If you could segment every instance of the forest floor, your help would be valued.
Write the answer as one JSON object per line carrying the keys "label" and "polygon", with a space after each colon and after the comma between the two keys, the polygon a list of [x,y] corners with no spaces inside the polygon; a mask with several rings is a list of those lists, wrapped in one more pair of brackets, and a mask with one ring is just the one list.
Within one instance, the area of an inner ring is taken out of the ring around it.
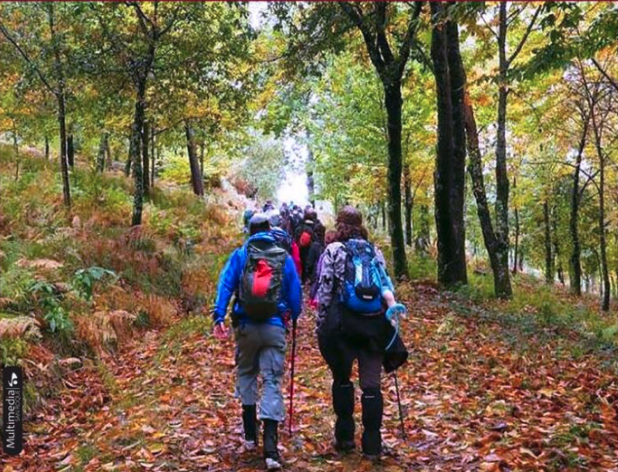
{"label": "forest floor", "polygon": [[[29,315],[40,325],[41,337],[25,350],[9,331],[0,331],[4,359],[9,347],[21,355],[28,382],[37,389],[26,413],[24,451],[17,457],[1,456],[2,471],[250,471],[263,469],[259,454],[242,452],[240,406],[234,395],[234,340],[219,342],[210,335],[211,322],[206,313],[213,298],[217,273],[229,251],[240,241],[237,229],[241,205],[225,193],[205,204],[186,192],[164,193],[157,188],[146,208],[144,225],[138,230],[125,227],[131,211],[130,183],[125,177],[76,171],[71,177],[76,197],[71,215],[62,209],[56,165],[35,159],[25,161],[20,181],[12,182],[11,173],[1,172],[3,212],[0,216],[0,264],[3,270],[0,329]],[[398,287],[398,295],[411,311],[401,330],[411,358],[398,374],[407,438],[401,436],[393,376],[384,377],[385,409],[383,436],[388,451],[379,465],[364,460],[358,452],[342,456],[334,453],[331,446],[334,417],[330,403],[330,377],[317,348],[313,332],[314,314],[308,310],[299,321],[294,426],[292,437],[282,425],[279,444],[288,471],[458,471],[597,470],[618,472],[618,384],[616,346],[610,320],[586,314],[585,301],[569,299],[566,294],[521,277],[516,279],[516,299],[509,303],[492,300],[475,288],[459,293],[442,292],[424,278]],[[65,309],[55,316],[70,314],[74,327],[65,340],[47,324],[39,292],[32,292],[42,281],[64,289],[54,302]],[[78,269],[100,266],[113,269],[120,279],[110,285],[95,285],[93,300],[85,300],[69,290]],[[360,406],[357,401],[356,418],[360,423]]]}
{"label": "forest floor", "polygon": [[[489,316],[480,316],[455,297],[439,293],[430,285],[415,285],[407,297],[412,314],[405,323],[405,339],[411,351],[410,361],[398,374],[405,417],[407,440],[401,438],[393,378],[385,377],[386,408],[383,432],[389,451],[378,467],[362,458],[358,452],[343,456],[333,453],[331,445],[333,417],[329,402],[329,376],[315,344],[312,314],[304,315],[299,324],[294,430],[291,438],[282,427],[281,450],[289,471],[436,470],[618,470],[618,381],[599,357],[583,355],[577,360],[561,349],[561,343],[540,337],[519,338],[517,331],[509,331]],[[5,470],[48,471],[53,463],[56,470],[252,471],[262,469],[258,453],[242,453],[240,407],[233,395],[233,341],[218,342],[208,332],[209,321],[199,316],[179,320],[165,332],[152,331],[128,345],[118,356],[75,370],[64,378],[64,390],[27,425],[27,447],[22,457],[5,461]]]}

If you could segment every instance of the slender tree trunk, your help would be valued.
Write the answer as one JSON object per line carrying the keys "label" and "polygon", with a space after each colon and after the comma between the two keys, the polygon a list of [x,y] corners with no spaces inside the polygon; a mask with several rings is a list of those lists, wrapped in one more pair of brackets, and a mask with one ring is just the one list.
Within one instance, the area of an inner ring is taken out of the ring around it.
{"label": "slender tree trunk", "polygon": [[552,240],[551,236],[550,213],[550,207],[546,199],[543,204],[544,227],[545,266],[545,280],[547,284],[553,285],[554,281],[554,269],[553,265],[554,259],[552,253]]}
{"label": "slender tree trunk", "polygon": [[105,168],[105,157],[107,145],[108,133],[104,131],[101,136],[98,152],[97,159],[97,167],[96,165],[97,172],[102,173]]}
{"label": "slender tree trunk", "polygon": [[13,141],[14,153],[16,166],[15,167],[15,175],[14,179],[16,182],[19,178],[20,162],[19,148],[18,141],[17,132],[15,124],[13,124],[13,129],[12,133]]}
{"label": "slender tree trunk", "polygon": [[60,163],[63,185],[63,198],[65,206],[69,208],[71,207],[71,201],[70,188],[69,173],[67,155],[67,145],[66,122],[64,91],[58,93],[57,99],[58,101],[58,117],[60,133],[60,140],[59,144],[60,150]]}
{"label": "slender tree trunk", "polygon": [[558,238],[557,223],[556,210],[554,206],[552,213],[552,218],[553,248],[553,252],[555,260],[555,265],[559,281],[563,286],[565,285],[564,270],[563,269],[559,243]]}
{"label": "slender tree trunk", "polygon": [[44,148],[45,158],[48,162],[50,155],[50,147],[49,140],[48,136],[45,136],[44,141]]}
{"label": "slender tree trunk", "polygon": [[191,180],[193,191],[197,196],[204,196],[204,190],[201,172],[200,171],[193,128],[187,120],[185,123],[185,128],[187,143],[187,147],[191,173]]}
{"label": "slender tree trunk", "polygon": [[402,107],[403,103],[401,91],[401,82],[399,78],[384,83],[385,103],[387,115],[388,147],[389,160],[387,173],[388,177],[388,211],[389,229],[393,258],[395,276],[399,279],[408,277],[408,272],[401,212],[401,187],[402,165]]}
{"label": "slender tree trunk", "polygon": [[141,136],[142,140],[142,151],[143,173],[143,180],[144,196],[149,198],[150,192],[150,173],[149,166],[150,162],[149,155],[149,139],[150,129],[148,121],[145,121],[143,125],[142,134]]}
{"label": "slender tree trunk", "polygon": [[386,217],[386,205],[385,201],[382,201],[381,204],[382,225],[382,230],[385,231],[387,230]]}
{"label": "slender tree trunk", "polygon": [[430,245],[430,219],[431,219],[428,205],[420,205],[419,210],[418,230],[416,231],[415,246],[415,252],[424,255],[426,254]]}
{"label": "slender tree trunk", "polygon": [[412,226],[412,214],[413,206],[411,186],[410,175],[410,171],[407,165],[404,168],[404,187],[405,209],[405,222],[406,244],[411,248],[413,243]]}
{"label": "slender tree trunk", "polygon": [[113,157],[112,155],[111,146],[109,136],[106,139],[106,147],[105,151],[106,159],[106,168],[111,170]]}
{"label": "slender tree trunk", "polygon": [[131,137],[131,160],[133,169],[134,185],[134,195],[132,221],[132,226],[141,225],[142,221],[143,201],[144,193],[142,169],[142,154],[141,149],[142,133],[145,117],[145,104],[146,78],[142,78],[138,83],[137,98],[135,105],[135,111]]}
{"label": "slender tree trunk", "polygon": [[[518,270],[518,255],[519,249],[520,227],[519,214],[519,210],[516,206],[514,209],[515,225],[515,234],[514,249],[514,253],[512,271],[513,274],[517,274]],[[517,188],[516,187],[516,178],[514,175],[513,180],[513,189]]]}
{"label": "slender tree trunk", "polygon": [[128,178],[131,175],[131,171],[134,153],[134,149],[135,143],[133,137],[133,128],[134,124],[132,124],[131,135],[131,137],[129,143],[129,152],[127,158],[127,160],[125,166],[125,174]]}
{"label": "slender tree trunk", "polygon": [[308,197],[312,205],[315,205],[315,181],[314,177],[315,157],[312,150],[311,143],[311,132],[307,129],[308,152],[306,165],[305,165],[307,177]]}
{"label": "slender tree trunk", "polygon": [[[466,113],[467,142],[469,158],[468,170],[471,178],[473,192],[477,206],[477,212],[481,227],[484,242],[490,261],[494,278],[494,289],[497,296],[501,293],[501,287],[506,284],[505,279],[508,275],[509,270],[508,266],[501,265],[501,261],[498,257],[497,248],[499,244],[493,226],[489,205],[486,194],[483,172],[482,159],[479,146],[478,131],[472,107],[466,91],[465,107]],[[516,257],[514,264],[519,263]],[[510,278],[508,281],[510,286]]]}
{"label": "slender tree trunk", "polygon": [[150,174],[151,172],[150,178],[151,186],[154,186],[155,179],[156,157],[156,131],[154,127],[152,127],[151,138],[151,159]]}
{"label": "slender tree trunk", "polygon": [[200,144],[200,153],[199,157],[200,169],[200,173],[202,177],[203,180],[204,176],[204,170],[205,150],[205,142],[202,140]]}
{"label": "slender tree trunk", "polygon": [[57,112],[59,127],[60,164],[63,186],[63,199],[64,203],[67,208],[71,208],[70,182],[69,178],[67,154],[66,104],[65,82],[57,36],[55,30],[54,4],[50,2],[47,6],[48,20],[50,33],[52,40],[52,46],[54,57],[54,69],[57,82],[57,88],[54,93],[56,98],[58,107]]}
{"label": "slender tree trunk", "polygon": [[507,6],[505,1],[500,3],[498,44],[499,60],[498,115],[497,120],[496,155],[496,195],[495,212],[496,218],[495,235],[497,240],[496,255],[501,272],[506,266],[506,274],[502,277],[496,294],[501,297],[508,298],[512,297],[512,292],[508,270],[509,240],[508,210],[509,200],[509,181],[507,172],[506,151],[506,129],[508,86],[508,64],[506,54],[507,26]]}
{"label": "slender tree trunk", "polygon": [[75,151],[74,150],[74,138],[72,133],[69,133],[67,140],[67,155],[68,163],[71,169],[73,169],[75,161],[74,160]]}
{"label": "slender tree trunk", "polygon": [[595,146],[599,162],[599,211],[598,216],[599,220],[601,272],[601,277],[603,285],[602,290],[602,311],[609,311],[610,307],[610,302],[611,290],[607,255],[606,232],[605,209],[605,156],[603,152],[601,140],[601,132],[599,129],[599,123],[597,123],[595,111],[593,107],[592,114],[592,120],[595,139]]}
{"label": "slender tree trunk", "polygon": [[582,276],[581,265],[581,250],[578,227],[579,221],[580,191],[579,185],[580,173],[583,152],[585,147],[589,124],[589,117],[586,117],[583,130],[578,149],[573,177],[571,201],[571,212],[569,226],[572,243],[572,251],[570,261],[571,268],[570,287],[571,293],[577,296],[581,296],[581,280]]}
{"label": "slender tree trunk", "polygon": [[435,215],[438,238],[438,281],[445,286],[451,286],[459,284],[467,284],[465,249],[465,234],[463,214],[464,202],[465,167],[465,146],[462,141],[465,137],[463,114],[463,89],[466,78],[461,76],[462,70],[453,64],[459,52],[457,25],[450,22],[441,22],[439,17],[444,13],[442,5],[431,2],[432,13],[437,20],[432,29],[431,55],[434,67],[437,97],[438,121],[438,134],[436,168],[434,177],[435,195]]}
{"label": "slender tree trunk", "polygon": [[519,209],[517,208],[514,209],[515,225],[515,231],[514,252],[512,272],[513,274],[517,274],[518,270],[517,259],[518,261],[519,246],[520,232]]}

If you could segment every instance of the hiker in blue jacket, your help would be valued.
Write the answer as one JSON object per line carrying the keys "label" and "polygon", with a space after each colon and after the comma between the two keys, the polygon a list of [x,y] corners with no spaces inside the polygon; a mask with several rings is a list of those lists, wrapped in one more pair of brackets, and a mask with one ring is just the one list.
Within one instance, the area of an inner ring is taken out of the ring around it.
{"label": "hiker in blue jacket", "polygon": [[300,283],[293,260],[285,250],[279,247],[270,233],[270,224],[265,214],[255,214],[249,222],[250,237],[244,245],[233,252],[220,276],[213,314],[214,326],[213,334],[219,339],[225,339],[228,333],[225,323],[226,312],[231,298],[235,297],[232,310],[232,324],[235,333],[237,378],[236,385],[236,395],[241,398],[246,449],[256,448],[258,433],[256,405],[257,397],[257,378],[260,373],[263,381],[263,391],[260,400],[259,417],[264,425],[263,447],[266,466],[269,470],[281,468],[281,463],[277,448],[278,436],[278,424],[284,420],[284,405],[282,389],[286,344],[286,324],[289,319],[297,319],[301,312],[302,296]]}

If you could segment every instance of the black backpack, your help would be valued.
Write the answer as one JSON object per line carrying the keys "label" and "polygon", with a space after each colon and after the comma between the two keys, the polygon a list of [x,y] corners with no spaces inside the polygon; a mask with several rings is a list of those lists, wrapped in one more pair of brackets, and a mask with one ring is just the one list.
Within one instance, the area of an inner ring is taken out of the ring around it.
{"label": "black backpack", "polygon": [[249,319],[258,322],[263,322],[278,314],[278,305],[283,285],[285,263],[288,256],[287,251],[271,241],[257,240],[248,243],[246,248],[247,254],[240,282],[239,297],[242,307]]}

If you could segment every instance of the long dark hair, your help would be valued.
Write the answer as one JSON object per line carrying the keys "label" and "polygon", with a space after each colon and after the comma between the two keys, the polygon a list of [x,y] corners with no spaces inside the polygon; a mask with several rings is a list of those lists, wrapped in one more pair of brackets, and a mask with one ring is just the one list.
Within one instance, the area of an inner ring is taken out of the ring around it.
{"label": "long dark hair", "polygon": [[338,212],[336,223],[336,241],[341,242],[345,242],[351,239],[363,239],[368,240],[369,236],[367,229],[362,224],[362,213],[354,207],[348,205]]}

